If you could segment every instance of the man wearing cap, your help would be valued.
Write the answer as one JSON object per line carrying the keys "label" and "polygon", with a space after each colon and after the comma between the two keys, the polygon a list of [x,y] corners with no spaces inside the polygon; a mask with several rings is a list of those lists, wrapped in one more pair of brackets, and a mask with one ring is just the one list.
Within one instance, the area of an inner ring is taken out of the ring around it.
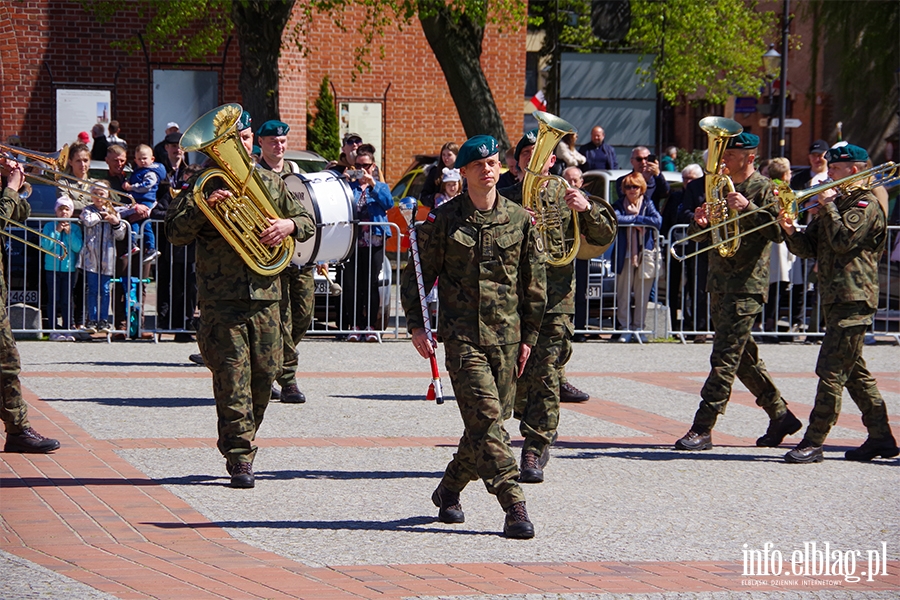
{"label": "man wearing cap", "polygon": [[[819,381],[807,429],[801,442],[783,457],[790,463],[809,463],[823,461],[822,445],[840,413],[842,392],[845,387],[860,410],[869,436],[861,447],[846,451],[845,459],[855,461],[869,461],[876,457],[891,458],[900,454],[889,424],[885,403],[862,356],[865,332],[872,323],[878,304],[879,291],[878,260],[884,251],[887,237],[886,216],[875,196],[863,186],[866,181],[859,181],[847,186],[839,196],[833,188],[817,195],[818,214],[804,231],[798,230],[791,219],[781,215],[788,248],[799,257],[817,259],[819,288],[826,329],[816,367]],[[864,148],[848,145],[826,151],[828,177],[836,181],[865,170],[868,153]]]}
{"label": "man wearing cap", "polygon": [[[724,414],[736,375],[755,397],[757,404],[765,410],[770,420],[766,433],[755,441],[759,447],[778,447],[785,437],[798,431],[802,424],[791,412],[759,356],[757,344],[751,336],[752,327],[768,297],[770,252],[771,243],[782,241],[781,231],[776,222],[777,213],[770,181],[754,169],[755,153],[759,143],[759,136],[744,132],[730,139],[723,155],[724,164],[736,190],[727,195],[727,207],[740,213],[748,213],[761,206],[770,205],[767,209],[758,211],[740,220],[741,229],[762,228],[741,238],[739,248],[732,257],[723,257],[714,249],[708,252],[707,289],[710,295],[710,311],[714,333],[710,373],[701,391],[701,402],[689,431],[674,444],[677,450],[698,451],[712,448],[711,433],[719,415]],[[698,232],[709,226],[707,204],[703,203],[696,210],[687,234]]]}
{"label": "man wearing cap", "polygon": [[[499,148],[494,137],[479,134],[461,145],[455,164],[468,184],[468,190],[431,211],[417,232],[421,274],[429,289],[439,276],[439,328],[445,347],[447,368],[465,428],[456,451],[431,499],[439,509],[438,519],[446,524],[465,522],[458,496],[469,482],[480,478],[505,511],[504,535],[524,539],[534,536],[534,528],[528,517],[523,491],[516,480],[519,474],[503,422],[511,416],[517,375],[521,375],[537,337],[544,306],[544,267],[529,214],[499,194],[495,186],[500,174]],[[421,356],[428,359],[435,351],[425,332],[419,299],[414,262],[411,257],[401,276],[401,296],[413,344]]]}
{"label": "man wearing cap", "polygon": [[258,163],[261,167],[281,175],[303,172],[295,162],[283,159],[287,148],[287,138],[290,128],[286,123],[276,120],[269,120],[260,127],[257,133],[259,146],[261,151]]}
{"label": "man wearing cap", "polygon": [[168,137],[173,134],[179,133],[180,129],[178,123],[174,122],[169,122],[166,126],[164,133],[164,138],[154,146],[153,151],[155,161],[165,166],[168,171],[169,168],[166,144],[168,143]]}
{"label": "man wearing cap", "polygon": [[[23,397],[19,379],[20,361],[7,310],[7,293],[8,289],[4,274],[6,263],[5,244],[0,252],[2,260],[0,264],[0,402],[0,418],[3,422],[6,434],[4,452],[29,453],[49,453],[59,448],[60,444],[57,440],[44,437],[35,431],[28,419],[28,407]],[[19,196],[19,192],[25,182],[25,176],[20,164],[10,159],[0,157],[0,184],[2,191],[0,198],[0,214],[4,219],[24,222],[30,214],[30,204]]]}
{"label": "man wearing cap", "polygon": [[337,162],[328,163],[327,169],[343,174],[347,169],[355,169],[355,162],[357,150],[362,143],[362,139],[360,135],[355,133],[348,133],[343,136],[341,153]]}
{"label": "man wearing cap", "polygon": [[790,185],[792,189],[797,190],[807,189],[825,181],[828,177],[828,164],[825,158],[825,153],[829,150],[829,146],[827,142],[823,140],[817,140],[810,146],[808,157],[810,169],[791,178]]}
{"label": "man wearing cap", "polygon": [[[561,401],[585,402],[590,397],[565,380],[564,368],[571,355],[573,330],[572,318],[575,312],[575,266],[572,260],[567,264],[558,266],[546,265],[546,310],[542,318],[538,340],[524,373],[517,383],[514,416],[520,420],[520,433],[524,436],[519,481],[525,483],[540,483],[544,480],[543,469],[549,459],[549,448],[556,439],[559,419],[559,405]],[[581,232],[589,243],[600,246],[607,246],[616,236],[617,219],[611,206],[601,198],[591,197],[576,187],[566,186],[561,204],[561,232],[549,232],[574,240],[575,217]],[[517,144],[515,154],[520,172],[527,173],[539,130],[533,129],[525,134]],[[505,189],[499,192],[518,204],[523,204],[523,181]],[[537,174],[546,177],[556,160],[555,153],[550,155]]]}
{"label": "man wearing cap", "polygon": [[[281,273],[282,294],[280,308],[284,346],[284,359],[281,373],[276,378],[276,382],[280,388],[280,392],[273,391],[273,398],[279,398],[284,403],[304,403],[307,399],[297,385],[296,373],[299,363],[297,349],[311,323],[314,309],[314,266],[300,268],[292,264]],[[292,173],[301,172],[298,166],[291,161],[284,160],[284,154],[287,148],[287,134],[291,129],[285,122],[270,120],[261,126],[258,133],[261,156],[258,163],[261,168],[269,170],[282,176]]]}
{"label": "man wearing cap", "polygon": [[[179,194],[170,205],[165,218],[166,236],[172,244],[187,245],[196,240],[196,269],[200,310],[202,317],[197,337],[202,356],[213,375],[213,388],[218,419],[218,448],[226,459],[226,469],[231,477],[231,488],[252,488],[255,484],[252,464],[257,448],[254,442],[270,398],[272,385],[282,366],[283,346],[279,308],[282,292],[281,277],[260,275],[250,268],[201,211],[194,200],[194,178],[187,183],[187,190]],[[280,178],[260,169],[259,175],[280,218],[270,220],[271,225],[260,234],[259,243],[274,247],[287,237],[302,241],[312,236],[315,225],[310,215],[293,197]],[[229,189],[216,188],[221,184],[221,178],[212,178],[202,192],[210,208],[233,195]]]}

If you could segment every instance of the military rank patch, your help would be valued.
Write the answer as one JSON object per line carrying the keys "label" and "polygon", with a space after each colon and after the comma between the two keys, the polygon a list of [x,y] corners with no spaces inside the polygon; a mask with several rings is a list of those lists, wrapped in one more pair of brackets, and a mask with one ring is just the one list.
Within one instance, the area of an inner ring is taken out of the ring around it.
{"label": "military rank patch", "polygon": [[491,230],[483,230],[482,235],[481,244],[482,248],[481,250],[482,258],[490,259],[494,257],[494,251],[493,236]]}

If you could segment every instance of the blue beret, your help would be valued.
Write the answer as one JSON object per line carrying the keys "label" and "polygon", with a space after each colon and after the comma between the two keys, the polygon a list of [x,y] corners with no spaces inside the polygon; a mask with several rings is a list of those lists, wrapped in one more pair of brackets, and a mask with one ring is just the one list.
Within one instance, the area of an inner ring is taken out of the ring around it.
{"label": "blue beret", "polygon": [[271,120],[264,123],[259,129],[257,135],[262,137],[267,136],[285,136],[290,131],[290,127],[286,123],[276,120]]}
{"label": "blue beret", "polygon": [[731,149],[741,149],[748,150],[758,148],[760,139],[759,136],[747,132],[743,132],[736,136],[729,138],[726,148]]}
{"label": "blue beret", "polygon": [[486,158],[492,155],[499,153],[499,145],[494,137],[487,135],[479,135],[468,139],[460,148],[453,167],[458,168],[462,167],[473,161]]}
{"label": "blue beret", "polygon": [[868,160],[869,156],[865,149],[854,145],[847,144],[843,146],[829,149],[825,154],[825,158],[828,163],[851,162],[864,162]]}
{"label": "blue beret", "polygon": [[523,149],[528,146],[534,145],[536,142],[538,133],[538,129],[536,128],[527,132],[521,139],[516,146],[514,156],[517,162]]}
{"label": "blue beret", "polygon": [[252,120],[250,114],[244,109],[238,121],[237,128],[238,131],[243,131],[251,127]]}

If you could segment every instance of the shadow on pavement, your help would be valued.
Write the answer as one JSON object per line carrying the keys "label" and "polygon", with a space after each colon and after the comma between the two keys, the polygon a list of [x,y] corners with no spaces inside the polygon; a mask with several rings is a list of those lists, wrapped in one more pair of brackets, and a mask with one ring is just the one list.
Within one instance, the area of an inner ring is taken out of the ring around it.
{"label": "shadow on pavement", "polygon": [[197,523],[171,522],[142,522],[141,524],[167,529],[241,528],[302,529],[340,530],[402,531],[421,533],[432,533],[487,536],[501,536],[499,532],[467,530],[452,528],[434,528],[421,526],[439,522],[434,516],[419,516],[390,521],[373,521],[351,520],[323,521],[221,521]]}

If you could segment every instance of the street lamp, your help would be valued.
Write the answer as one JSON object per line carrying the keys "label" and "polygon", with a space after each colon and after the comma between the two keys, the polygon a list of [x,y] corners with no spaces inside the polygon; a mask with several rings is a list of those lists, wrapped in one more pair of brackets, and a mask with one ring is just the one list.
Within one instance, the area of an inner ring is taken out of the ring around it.
{"label": "street lamp", "polygon": [[774,112],[773,95],[773,81],[777,76],[780,66],[781,54],[776,51],[774,43],[769,45],[768,51],[762,56],[764,75],[767,86],[768,103],[766,109],[768,134],[767,138],[767,158],[772,158],[772,116]]}

